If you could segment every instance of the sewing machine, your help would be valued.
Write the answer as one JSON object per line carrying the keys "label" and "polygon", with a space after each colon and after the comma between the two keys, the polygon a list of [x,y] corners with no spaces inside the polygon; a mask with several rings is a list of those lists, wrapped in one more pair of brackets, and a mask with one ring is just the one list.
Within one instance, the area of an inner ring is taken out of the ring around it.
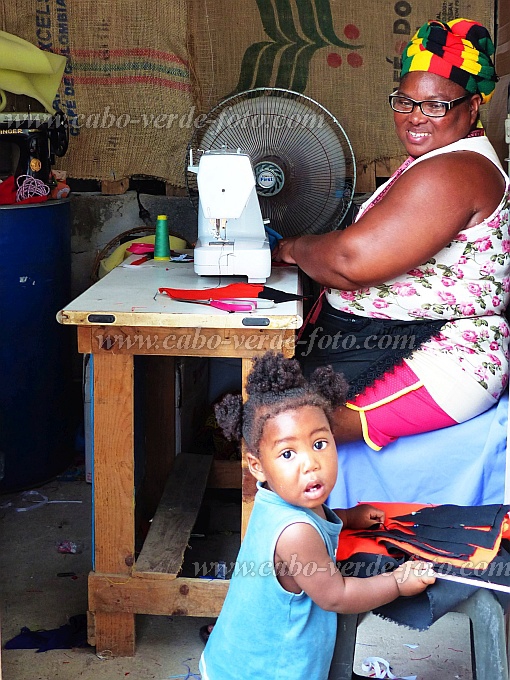
{"label": "sewing machine", "polygon": [[271,252],[265,230],[255,186],[255,178],[250,157],[240,151],[223,149],[204,151],[197,165],[193,165],[193,159],[191,154],[188,170],[197,173],[197,182],[199,195],[198,216],[198,237],[194,253],[194,271],[200,275],[227,275],[248,276],[248,282],[264,283],[271,273]]}
{"label": "sewing machine", "polygon": [[16,178],[23,175],[29,175],[48,184],[50,177],[51,167],[55,160],[55,156],[63,156],[67,150],[68,142],[68,128],[67,119],[60,111],[55,114],[30,112],[26,113],[0,113],[0,140],[2,164],[0,168],[0,173],[4,178],[12,174]]}

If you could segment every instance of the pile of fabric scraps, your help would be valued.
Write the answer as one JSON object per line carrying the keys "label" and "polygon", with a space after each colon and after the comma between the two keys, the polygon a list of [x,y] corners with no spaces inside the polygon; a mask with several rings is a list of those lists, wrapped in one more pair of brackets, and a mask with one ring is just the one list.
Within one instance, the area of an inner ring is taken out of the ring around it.
{"label": "pile of fabric scraps", "polygon": [[[409,559],[418,559],[434,563],[436,572],[472,578],[473,586],[439,579],[422,594],[409,598],[401,598],[374,611],[377,614],[413,628],[423,630],[477,591],[476,581],[510,586],[510,522],[508,516],[510,506],[502,505],[468,506],[448,505],[428,506],[417,504],[371,503],[384,511],[386,518],[384,525],[367,530],[345,530],[341,532],[337,556],[338,566],[345,576],[366,577],[392,570]],[[504,607],[510,605],[510,595],[493,592]]]}

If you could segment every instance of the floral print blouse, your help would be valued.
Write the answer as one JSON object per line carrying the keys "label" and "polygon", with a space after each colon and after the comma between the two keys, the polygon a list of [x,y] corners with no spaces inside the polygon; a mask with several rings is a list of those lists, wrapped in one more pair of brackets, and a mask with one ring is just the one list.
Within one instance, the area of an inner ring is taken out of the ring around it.
{"label": "floral print blouse", "polygon": [[[448,319],[440,334],[423,345],[419,351],[447,353],[457,360],[460,367],[469,374],[497,400],[508,382],[508,364],[510,332],[504,313],[510,298],[510,181],[503,171],[492,146],[485,136],[462,140],[417,159],[413,164],[437,154],[464,149],[482,153],[496,164],[506,178],[506,191],[500,204],[491,216],[479,224],[462,231],[442,250],[430,260],[382,285],[351,291],[331,289],[326,292],[328,302],[334,307],[344,312],[375,318],[402,320],[431,319]],[[391,177],[361,208],[358,218],[367,210],[391,181]]]}

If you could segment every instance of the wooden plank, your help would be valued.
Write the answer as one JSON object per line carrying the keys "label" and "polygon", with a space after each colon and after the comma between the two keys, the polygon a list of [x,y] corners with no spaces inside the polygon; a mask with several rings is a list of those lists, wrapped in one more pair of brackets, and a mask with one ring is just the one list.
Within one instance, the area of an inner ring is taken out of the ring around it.
{"label": "wooden plank", "polygon": [[135,567],[136,573],[149,572],[154,576],[159,574],[164,576],[169,575],[176,578],[181,568],[185,550],[202,501],[212,460],[212,455],[189,454],[181,453],[176,458],[174,469],[170,475],[151,527]]}
{"label": "wooden plank", "polygon": [[126,193],[129,187],[129,178],[123,178],[119,180],[105,180],[101,181],[101,193],[105,195],[120,195]]}
{"label": "wooden plank", "polygon": [[[230,347],[230,356],[236,356],[236,348],[250,350],[256,353],[269,349],[278,350],[277,346],[259,347],[257,330],[262,337],[266,332],[298,329],[302,324],[303,305],[301,300],[279,303],[272,307],[248,313],[229,313],[205,305],[176,301],[165,295],[156,294],[160,287],[166,284],[184,289],[199,290],[209,284],[194,272],[193,263],[157,262],[149,267],[139,267],[135,276],[129,268],[119,266],[98,281],[60,311],[58,317],[61,324],[103,326],[114,334],[116,327],[155,328],[158,338],[138,338],[139,353],[143,353],[148,343],[162,345],[176,345],[172,354],[195,355],[221,353],[224,346],[221,335],[209,337],[201,333],[201,329],[232,329],[229,344],[234,345],[238,339],[237,347]],[[299,273],[295,267],[278,267],[272,272],[267,285],[288,293],[297,294],[301,292]],[[172,338],[173,328],[187,328],[187,335],[176,346],[177,338]],[[159,354],[167,354],[170,347],[161,346]]]}
{"label": "wooden plank", "polygon": [[[134,433],[133,374],[133,356],[97,356],[94,362],[94,489],[95,569],[121,574],[128,574],[134,562],[134,502],[133,498],[134,480],[133,440]],[[95,620],[97,651],[122,656],[134,655],[135,627],[134,615],[128,613],[114,614],[96,615]]]}
{"label": "wooden plank", "polygon": [[84,354],[92,353],[92,327],[80,326],[77,329],[77,336],[78,352]]}
{"label": "wooden plank", "polygon": [[89,578],[90,608],[102,616],[110,613],[163,615],[170,616],[188,616],[213,617],[218,616],[231,581],[218,579],[209,580],[194,578],[161,579],[125,578],[121,576],[91,572]]}
{"label": "wooden plank", "polygon": [[241,461],[237,460],[219,460],[213,459],[211,469],[208,480],[207,485],[210,488],[217,488],[226,489],[233,488],[238,489],[242,488],[242,480]]}
{"label": "wooden plank", "polygon": [[375,162],[363,164],[357,164],[357,171],[355,191],[358,193],[372,193],[376,187],[376,183]]}
{"label": "wooden plank", "polygon": [[295,331],[286,329],[235,329],[192,328],[180,327],[164,329],[160,327],[128,326],[92,326],[92,353],[115,355],[152,355],[250,358],[261,355],[270,349],[281,352],[287,357],[293,356],[295,344]]}

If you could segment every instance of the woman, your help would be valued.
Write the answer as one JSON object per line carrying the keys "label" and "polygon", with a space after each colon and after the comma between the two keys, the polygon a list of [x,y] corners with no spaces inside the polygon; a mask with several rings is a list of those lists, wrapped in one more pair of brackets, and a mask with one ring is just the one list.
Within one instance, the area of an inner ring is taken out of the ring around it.
{"label": "woman", "polygon": [[274,254],[275,260],[295,264],[325,288],[321,311],[297,350],[307,373],[319,364],[329,364],[344,374],[350,385],[350,402],[336,410],[335,437],[339,443],[363,438],[375,451],[401,436],[442,428],[470,419],[488,409],[497,401],[508,381],[509,326],[504,317],[510,289],[509,181],[479,122],[479,106],[491,98],[497,79],[491,59],[494,47],[486,29],[477,22],[459,19],[446,23],[431,21],[421,27],[403,53],[400,87],[389,97],[397,133],[410,158],[362,207],[355,223],[346,229],[322,235],[282,239]]}

